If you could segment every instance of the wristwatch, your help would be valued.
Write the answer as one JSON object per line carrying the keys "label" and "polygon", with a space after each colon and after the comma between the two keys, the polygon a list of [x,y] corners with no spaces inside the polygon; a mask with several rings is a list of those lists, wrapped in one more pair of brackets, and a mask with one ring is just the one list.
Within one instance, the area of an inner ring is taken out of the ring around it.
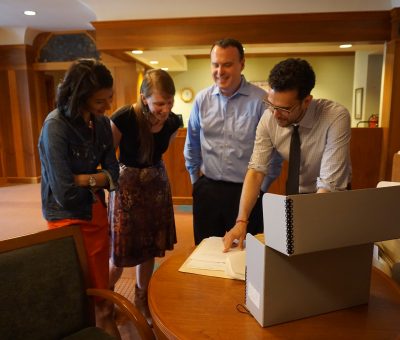
{"label": "wristwatch", "polygon": [[89,175],[89,187],[91,187],[91,188],[95,187],[97,183],[95,177],[94,177],[91,175]]}

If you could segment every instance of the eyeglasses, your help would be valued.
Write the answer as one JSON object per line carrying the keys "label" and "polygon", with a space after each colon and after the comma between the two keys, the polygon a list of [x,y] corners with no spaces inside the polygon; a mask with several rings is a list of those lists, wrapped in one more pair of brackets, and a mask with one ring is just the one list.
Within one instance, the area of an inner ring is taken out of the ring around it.
{"label": "eyeglasses", "polygon": [[263,101],[266,106],[266,108],[272,111],[273,112],[275,112],[275,110],[286,115],[290,115],[300,104],[301,106],[302,101],[301,101],[290,108],[284,108],[277,106],[276,106],[271,103],[266,99],[263,100]]}

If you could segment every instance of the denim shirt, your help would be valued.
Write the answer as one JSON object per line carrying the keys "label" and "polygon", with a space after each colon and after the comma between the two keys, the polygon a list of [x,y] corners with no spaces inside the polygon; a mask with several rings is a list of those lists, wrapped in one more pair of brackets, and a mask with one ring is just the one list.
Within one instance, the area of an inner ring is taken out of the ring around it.
{"label": "denim shirt", "polygon": [[49,221],[71,218],[78,219],[91,220],[93,197],[89,187],[81,187],[74,184],[74,175],[96,173],[99,165],[110,174],[114,182],[117,183],[119,172],[119,168],[115,153],[109,119],[104,116],[91,116],[94,123],[93,133],[91,136],[90,131],[82,119],[72,125],[57,109],[48,115],[43,125],[39,140],[39,151],[41,163],[41,184],[42,210],[44,218]]}

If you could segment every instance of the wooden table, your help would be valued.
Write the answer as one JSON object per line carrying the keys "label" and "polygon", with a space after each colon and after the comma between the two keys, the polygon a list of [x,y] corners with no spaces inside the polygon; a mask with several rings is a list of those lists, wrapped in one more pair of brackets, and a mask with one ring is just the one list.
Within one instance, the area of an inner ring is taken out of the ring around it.
{"label": "wooden table", "polygon": [[149,304],[153,320],[153,327],[159,339],[277,339],[400,339],[400,288],[394,281],[378,270],[374,268],[372,273],[371,292],[369,304],[320,315],[269,327],[263,329],[252,316],[238,312],[236,306],[244,303],[245,285],[243,281],[232,280],[178,272],[179,268],[190,254],[192,250],[178,251],[164,262],[156,271],[151,280],[149,290]]}

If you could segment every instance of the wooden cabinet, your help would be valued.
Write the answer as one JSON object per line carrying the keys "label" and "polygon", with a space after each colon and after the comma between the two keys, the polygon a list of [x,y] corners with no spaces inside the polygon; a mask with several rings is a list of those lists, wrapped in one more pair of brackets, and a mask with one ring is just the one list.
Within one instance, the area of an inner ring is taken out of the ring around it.
{"label": "wooden cabinet", "polygon": [[172,193],[174,204],[192,204],[192,187],[189,175],[186,169],[183,153],[187,128],[180,128],[175,138],[170,145],[167,151],[163,156],[171,186]]}

